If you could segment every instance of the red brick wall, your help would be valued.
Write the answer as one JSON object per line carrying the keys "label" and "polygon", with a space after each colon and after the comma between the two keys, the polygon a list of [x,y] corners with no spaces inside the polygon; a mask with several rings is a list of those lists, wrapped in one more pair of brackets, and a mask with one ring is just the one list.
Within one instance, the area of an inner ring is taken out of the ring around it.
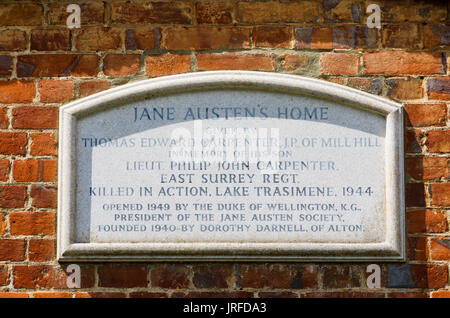
{"label": "red brick wall", "polygon": [[[450,297],[449,273],[450,243],[449,227],[450,203],[449,163],[450,145],[449,111],[450,99],[450,6],[447,1],[387,0],[221,1],[130,1],[5,1],[0,2],[0,297],[195,297],[199,296],[250,297]],[[58,107],[72,100],[129,82],[171,74],[224,69],[238,69],[298,74],[332,81],[402,102],[406,110],[406,185],[408,262],[398,264],[382,264],[382,286],[378,289],[366,288],[366,264],[322,263],[233,263],[219,264],[197,263],[81,264],[82,289],[67,289],[65,267],[55,260],[56,222]],[[379,4],[382,12],[382,29],[366,28],[366,6],[371,3]],[[80,29],[69,30],[66,25],[68,3],[80,3],[82,12]]]}

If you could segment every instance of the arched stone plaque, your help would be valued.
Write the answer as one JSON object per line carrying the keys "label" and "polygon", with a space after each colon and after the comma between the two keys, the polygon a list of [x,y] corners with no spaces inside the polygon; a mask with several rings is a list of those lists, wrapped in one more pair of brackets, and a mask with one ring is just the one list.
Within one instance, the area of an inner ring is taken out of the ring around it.
{"label": "arched stone plaque", "polygon": [[289,261],[317,260],[332,261],[400,261],[404,259],[403,115],[401,105],[383,98],[329,82],[296,76],[271,73],[236,71],[219,71],[170,76],[128,84],[75,101],[60,108],[58,227],[58,259],[62,261],[95,261],[226,260]]}

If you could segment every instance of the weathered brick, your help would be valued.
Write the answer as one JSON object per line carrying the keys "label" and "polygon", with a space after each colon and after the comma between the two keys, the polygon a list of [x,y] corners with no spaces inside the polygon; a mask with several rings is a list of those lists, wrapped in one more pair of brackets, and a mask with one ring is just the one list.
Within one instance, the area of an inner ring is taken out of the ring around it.
{"label": "weathered brick", "polygon": [[393,1],[387,0],[366,0],[365,5],[366,9],[369,4],[378,4],[380,7],[381,17],[381,21],[385,23],[394,22],[434,22],[445,21],[447,14],[447,10],[441,1],[412,2],[408,0]]}
{"label": "weathered brick", "polygon": [[9,277],[8,269],[8,265],[0,265],[0,286],[4,286],[7,285],[8,281],[8,275]]}
{"label": "weathered brick", "polygon": [[283,291],[285,292],[259,292],[258,295],[259,298],[296,298],[300,297],[296,294],[291,292]]}
{"label": "weathered brick", "polygon": [[178,2],[146,2],[142,3],[126,2],[116,2],[111,4],[112,9],[111,14],[112,23],[115,24],[156,24],[154,23],[163,24],[191,24],[192,20],[192,9],[190,4],[187,2],[176,1]]}
{"label": "weathered brick", "polygon": [[426,144],[428,148],[428,151],[434,153],[446,153],[450,152],[450,129],[447,129],[443,130],[433,130],[428,132]]}
{"label": "weathered brick", "polygon": [[54,288],[58,289],[67,288],[66,282],[67,280],[67,275],[59,266],[47,265],[14,265],[13,268],[13,276],[14,288],[25,288],[38,290],[41,289]]}
{"label": "weathered brick", "polygon": [[390,98],[400,100],[410,100],[419,99],[423,98],[424,94],[422,86],[423,80],[418,78],[390,78],[386,80],[386,84],[388,89],[387,93]]}
{"label": "weathered brick", "polygon": [[74,296],[76,297],[74,298],[125,298],[126,296],[126,294],[125,293],[113,292],[76,292]]}
{"label": "weathered brick", "polygon": [[407,241],[407,256],[409,260],[413,260],[426,261],[428,258],[428,253],[427,238],[423,237],[409,237]]}
{"label": "weathered brick", "polygon": [[12,212],[9,214],[10,228],[10,234],[15,236],[20,235],[52,235],[56,232],[54,231],[55,223],[55,213],[51,212]]}
{"label": "weathered brick", "polygon": [[110,88],[110,83],[107,81],[86,81],[88,82],[83,82],[79,83],[78,88],[78,93],[80,97],[84,97],[90,95],[106,90]]}
{"label": "weathered brick", "polygon": [[33,293],[33,298],[72,298],[71,294],[67,292],[35,292],[37,293]]}
{"label": "weathered brick", "polygon": [[333,266],[324,266],[323,271],[323,280],[324,288],[343,288],[360,287],[361,283],[360,284],[361,268],[358,266]]}
{"label": "weathered brick", "polygon": [[416,211],[410,211],[406,214],[408,223],[408,233],[441,233],[447,231],[447,221],[445,215],[439,210],[435,211],[431,210],[420,210]]}
{"label": "weathered brick", "polygon": [[6,230],[8,222],[5,214],[1,213],[0,214],[0,236],[3,236],[6,232]]}
{"label": "weathered brick", "polygon": [[444,100],[450,100],[450,77],[445,77],[447,78],[431,78],[427,79],[427,91],[428,97],[429,99]]}
{"label": "weathered brick", "polygon": [[379,36],[377,30],[366,27],[350,25],[351,26],[337,26],[332,28],[333,40],[332,47],[338,49],[345,49],[368,48],[376,48],[379,41]]}
{"label": "weathered brick", "polygon": [[347,85],[356,89],[365,91],[372,94],[376,94],[378,95],[382,93],[382,83],[381,79],[375,78],[351,77],[352,78],[348,78]]}
{"label": "weathered brick", "polygon": [[424,26],[424,47],[430,48],[440,46],[446,46],[450,45],[450,24],[446,25],[442,24],[433,24]]}
{"label": "weathered brick", "polygon": [[25,204],[26,198],[26,187],[21,185],[0,185],[0,208],[23,208]]}
{"label": "weathered brick", "polygon": [[293,29],[289,27],[282,27],[264,26],[259,27],[255,27],[252,33],[253,43],[255,47],[285,48],[293,48]]}
{"label": "weathered brick", "polygon": [[326,22],[352,22],[357,23],[361,22],[361,11],[362,9],[360,4],[352,0],[342,0],[338,1],[334,0],[323,0],[324,13]]}
{"label": "weathered brick", "polygon": [[8,109],[8,108],[4,106],[0,106],[0,129],[3,129],[8,128],[9,124]]}
{"label": "weathered brick", "polygon": [[425,206],[425,193],[424,184],[422,183],[408,183],[407,185],[406,183],[405,194],[406,206],[409,207],[421,207]]}
{"label": "weathered brick", "polygon": [[420,48],[421,44],[419,26],[415,24],[390,24],[382,28],[382,42],[384,47],[389,48]]}
{"label": "weathered brick", "polygon": [[[102,25],[104,21],[104,3],[95,1],[96,2],[92,2],[76,3],[80,6],[81,12],[81,25]],[[48,3],[48,23],[51,25],[57,25],[66,26],[66,22],[68,17],[70,13],[66,11],[68,3],[63,2]]]}
{"label": "weathered brick", "polygon": [[335,291],[337,292],[309,292],[303,293],[299,296],[302,298],[384,298],[384,293],[378,292],[363,292],[343,291],[339,292]]}
{"label": "weathered brick", "polygon": [[130,298],[167,298],[170,296],[166,293],[158,292],[133,292],[131,293],[130,294]]}
{"label": "weathered brick", "polygon": [[28,246],[28,260],[32,262],[42,262],[51,261],[55,258],[55,254],[54,250],[55,246],[55,239],[30,239]]}
{"label": "weathered brick", "polygon": [[412,264],[410,268],[412,278],[417,288],[441,288],[445,287],[448,281],[448,269],[446,265],[422,264]]}
{"label": "weathered brick", "polygon": [[237,49],[250,48],[250,29],[243,27],[212,27],[201,26],[197,27],[173,27],[167,28],[163,31],[164,47],[168,50],[209,50],[222,48],[233,49]]}
{"label": "weathered brick", "polygon": [[23,261],[25,258],[25,240],[21,239],[0,239],[0,261],[14,261],[12,262]]}
{"label": "weathered brick", "polygon": [[38,89],[40,96],[40,101],[44,103],[62,103],[68,101],[74,97],[74,82],[67,80],[41,80],[38,85]]}
{"label": "weathered brick", "polygon": [[17,71],[18,77],[54,77],[77,76],[96,76],[98,72],[98,56],[91,54],[84,55],[68,54],[36,54],[34,55],[23,55],[18,57]]}
{"label": "weathered brick", "polygon": [[142,287],[146,287],[148,283],[147,280],[147,266],[145,265],[125,264],[117,265],[105,265],[99,266],[98,271],[99,282],[98,283],[100,287],[114,287],[119,288]]}
{"label": "weathered brick", "polygon": [[432,205],[437,206],[450,206],[450,183],[435,183],[430,185],[430,190],[432,201]]}
{"label": "weathered brick", "polygon": [[242,291],[216,291],[218,292],[210,291],[203,291],[197,292],[193,291],[195,292],[190,292],[185,296],[188,298],[252,298],[254,297],[252,292]]}
{"label": "weathered brick", "polygon": [[13,178],[16,182],[49,182],[56,181],[57,167],[57,161],[53,159],[26,159],[24,160],[13,160],[12,172]]}
{"label": "weathered brick", "polygon": [[439,74],[443,73],[442,57],[440,52],[413,52],[391,51],[381,51],[383,52],[367,53],[363,53],[363,58],[364,74],[375,74],[398,75],[406,74],[413,75],[424,75]]}
{"label": "weathered brick", "polygon": [[108,76],[124,76],[134,74],[140,71],[140,55],[136,54],[108,54],[104,59],[103,67],[104,69],[104,74]]}
{"label": "weathered brick", "polygon": [[24,155],[26,151],[27,137],[26,133],[18,132],[0,132],[0,154],[7,155]]}
{"label": "weathered brick", "polygon": [[239,21],[246,23],[261,23],[294,22],[314,22],[318,20],[319,14],[319,3],[311,0],[296,2],[280,2],[276,1],[258,2],[254,2],[238,1],[238,15]]}
{"label": "weathered brick", "polygon": [[354,75],[358,74],[359,70],[359,55],[351,53],[327,53],[322,56],[321,61],[322,74],[333,75]]}
{"label": "weathered brick", "polygon": [[447,236],[447,238],[431,238],[430,242],[431,258],[433,260],[439,260],[448,261],[450,258],[450,240]]}
{"label": "weathered brick", "polygon": [[57,128],[58,122],[58,108],[49,106],[17,106],[12,109],[12,124],[13,128],[38,129],[46,129]]}
{"label": "weathered brick", "polygon": [[431,297],[434,298],[450,298],[450,291],[446,290],[439,290],[441,291],[437,291],[433,292]]}
{"label": "weathered brick", "polygon": [[235,4],[232,2],[222,2],[203,1],[195,3],[196,13],[196,19],[198,24],[230,24],[233,22],[234,8]]}
{"label": "weathered brick", "polygon": [[430,180],[438,178],[444,178],[448,176],[448,159],[443,157],[415,157],[413,158],[406,158],[406,171],[409,176],[417,180]]}
{"label": "weathered brick", "polygon": [[128,50],[152,50],[160,47],[160,43],[161,37],[160,30],[159,28],[139,27],[140,28],[130,29],[126,30],[125,39],[125,45]]}
{"label": "weathered brick", "polygon": [[231,284],[233,277],[233,266],[230,264],[209,264],[207,265],[197,265],[193,267],[194,274],[193,277],[193,283],[196,288],[228,288],[233,287]]}
{"label": "weathered brick", "polygon": [[333,45],[332,43],[333,41],[333,36],[332,29],[330,28],[315,27],[312,29],[310,47],[308,48],[315,49],[331,49]]}
{"label": "weathered brick", "polygon": [[6,76],[4,77],[11,76],[12,72],[13,64],[13,59],[11,56],[5,55],[0,55],[0,76]]}
{"label": "weathered brick", "polygon": [[445,126],[446,122],[447,107],[446,104],[406,104],[404,107],[406,116],[405,117],[405,121],[408,126]]}
{"label": "weathered brick", "polygon": [[9,163],[9,159],[8,159],[4,158],[6,159],[0,159],[0,181],[7,181],[9,177],[9,170],[10,172]]}
{"label": "weathered brick", "polygon": [[52,156],[56,155],[56,144],[55,137],[54,133],[42,132],[37,132],[33,133],[30,133],[31,142],[30,149],[30,154],[33,156]]}
{"label": "weathered brick", "polygon": [[307,66],[307,62],[308,60],[307,56],[300,54],[283,54],[279,55],[280,64],[284,72],[295,72],[300,69],[302,69]]}
{"label": "weathered brick", "polygon": [[99,51],[116,49],[120,49],[122,44],[121,33],[119,29],[108,27],[90,27],[86,28],[78,29],[75,35],[75,46],[77,51]]}
{"label": "weathered brick", "polygon": [[57,187],[45,185],[32,185],[31,190],[32,206],[39,208],[56,208],[57,191],[56,188]]}
{"label": "weathered brick", "polygon": [[10,4],[0,4],[0,26],[30,26],[41,25],[43,21],[43,8],[41,4]]}
{"label": "weathered brick", "polygon": [[238,53],[226,52],[224,53],[201,53],[197,54],[197,66],[198,70],[231,70],[235,69],[246,70],[250,70],[269,71],[274,70],[275,64],[271,57],[263,53]]}
{"label": "weathered brick", "polygon": [[60,50],[65,51],[69,50],[70,43],[69,42],[69,29],[36,29],[31,31],[31,50],[44,51],[58,51]]}
{"label": "weathered brick", "polygon": [[14,29],[8,29],[0,31],[0,50],[9,51],[21,51],[27,49],[27,41],[26,32],[22,30]]}
{"label": "weathered brick", "polygon": [[155,77],[167,75],[172,75],[180,73],[185,73],[189,71],[190,65],[190,55],[182,55],[174,54],[166,53],[168,54],[156,55],[148,55],[145,57],[146,73],[151,76]]}
{"label": "weathered brick", "polygon": [[423,149],[424,143],[424,138],[425,134],[420,130],[416,129],[414,130],[409,130],[405,132],[405,152],[410,153],[421,153]]}
{"label": "weathered brick", "polygon": [[29,298],[29,295],[27,293],[13,292],[0,292],[0,298]]}
{"label": "weathered brick", "polygon": [[19,81],[15,80],[13,81],[0,81],[0,103],[28,103],[32,102],[34,95],[34,83],[30,81]]}
{"label": "weathered brick", "polygon": [[170,289],[185,288],[189,287],[189,269],[187,266],[179,264],[164,264],[160,265],[157,265],[151,268],[150,277],[151,275],[151,287],[158,287]]}

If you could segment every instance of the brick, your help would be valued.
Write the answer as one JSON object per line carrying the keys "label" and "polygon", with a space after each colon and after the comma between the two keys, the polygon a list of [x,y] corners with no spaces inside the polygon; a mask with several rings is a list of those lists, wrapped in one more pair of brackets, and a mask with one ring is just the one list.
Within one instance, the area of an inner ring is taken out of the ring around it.
{"label": "brick", "polygon": [[422,86],[423,81],[418,78],[390,78],[386,80],[386,83],[388,90],[387,94],[390,98],[400,100],[410,100],[419,99],[423,98],[424,94]]}
{"label": "brick", "polygon": [[44,103],[62,103],[68,101],[74,97],[74,82],[67,80],[41,80],[38,85],[38,89],[40,96],[40,101]]}
{"label": "brick", "polygon": [[8,275],[9,277],[8,269],[8,265],[0,265],[0,286],[4,286],[8,284]]}
{"label": "brick", "polygon": [[3,129],[8,128],[9,124],[8,109],[7,107],[1,106],[0,107],[0,129]]}
{"label": "brick", "polygon": [[[80,20],[82,26],[89,25],[102,25],[104,21],[104,2],[85,2],[83,3],[76,3],[80,6],[81,12],[81,22]],[[57,25],[66,26],[67,17],[71,14],[66,11],[68,3],[55,2],[57,3],[48,3],[48,23],[51,25]]]}
{"label": "brick", "polygon": [[270,71],[274,70],[274,62],[270,57],[263,53],[235,53],[227,52],[225,53],[201,53],[197,54],[197,67],[199,71],[208,70],[249,70]]}
{"label": "brick", "polygon": [[430,185],[430,190],[432,201],[432,205],[437,206],[450,206],[450,183],[436,183]]}
{"label": "brick", "polygon": [[120,49],[122,44],[121,33],[119,29],[108,27],[91,27],[87,28],[79,29],[75,35],[75,46],[77,51],[100,51],[107,50]]}
{"label": "brick", "polygon": [[360,4],[356,3],[352,0],[342,0],[338,1],[334,0],[324,0],[323,3],[325,19],[326,22],[352,22],[357,23],[361,22],[361,10],[365,11],[364,10],[365,6],[362,10]]}
{"label": "brick", "polygon": [[14,29],[8,29],[0,31],[0,50],[9,51],[24,51],[27,47],[27,39],[26,32],[22,30]]}
{"label": "brick", "polygon": [[178,74],[179,73],[185,73],[189,71],[190,65],[190,55],[179,55],[167,53],[168,54],[156,55],[149,55],[145,57],[146,73],[153,77]]}
{"label": "brick", "polygon": [[227,291],[219,292],[221,291],[216,292],[210,291],[201,291],[199,292],[190,292],[185,296],[188,298],[252,298],[254,297],[252,292],[240,291]]}
{"label": "brick", "polygon": [[108,54],[104,59],[103,68],[104,66],[104,74],[108,76],[124,76],[134,74],[140,71],[140,55],[136,54]]}
{"label": "brick", "polygon": [[420,48],[421,44],[420,37],[419,26],[414,24],[397,24],[393,25],[391,24],[383,27],[382,30],[382,43],[385,48]]}
{"label": "brick", "polygon": [[0,239],[0,261],[13,261],[11,262],[23,261],[25,258],[25,240],[21,239]]}
{"label": "brick", "polygon": [[384,298],[384,293],[376,292],[361,292],[343,291],[339,292],[335,291],[337,292],[309,292],[303,293],[299,296],[302,298]]}
{"label": "brick", "polygon": [[5,235],[8,221],[7,220],[6,215],[2,213],[1,215],[0,213],[0,236],[1,236]]}
{"label": "brick", "polygon": [[55,240],[51,239],[30,239],[28,246],[28,260],[32,262],[41,262],[52,261],[55,257],[55,251],[54,253],[55,245]]}
{"label": "brick", "polygon": [[333,35],[332,30],[331,28],[322,28],[316,27],[312,29],[310,47],[308,48],[315,49],[331,49],[333,45],[332,43],[333,39]]}
{"label": "brick", "polygon": [[406,116],[405,117],[405,121],[408,126],[417,126],[415,127],[424,126],[445,126],[446,122],[447,106],[444,104],[406,104],[404,107]]}
{"label": "brick", "polygon": [[9,177],[10,168],[9,167],[9,159],[0,159],[0,181],[7,181]]}
{"label": "brick", "polygon": [[126,296],[126,294],[125,293],[113,292],[76,292],[74,296],[76,297],[74,298],[125,298]]}
{"label": "brick", "polygon": [[0,4],[0,26],[30,26],[41,25],[43,21],[43,9],[42,5],[38,4]]}
{"label": "brick", "polygon": [[447,228],[447,220],[445,216],[440,210],[435,211],[431,210],[420,210],[416,211],[410,211],[406,214],[408,223],[408,233],[439,233],[446,232]]}
{"label": "brick", "polygon": [[428,298],[428,294],[425,292],[389,292],[391,293],[387,293],[387,298]]}
{"label": "brick", "polygon": [[38,293],[33,293],[33,298],[72,298],[72,296],[70,293],[66,292],[36,292]]}
{"label": "brick", "polygon": [[448,261],[450,258],[450,239],[448,238],[431,238],[430,242],[431,258],[433,260],[439,260]]}
{"label": "brick", "polygon": [[293,48],[293,29],[289,27],[281,27],[265,26],[260,27],[255,27],[252,33],[253,43],[255,47],[285,48]]}
{"label": "brick", "polygon": [[163,32],[163,45],[168,50],[211,50],[224,48],[231,49],[239,49],[250,48],[250,29],[243,27],[210,27],[201,26],[197,27],[174,27],[166,28]]}
{"label": "brick", "polygon": [[440,46],[446,46],[450,45],[450,24],[445,25],[443,24],[434,24],[430,25],[424,25],[424,47],[430,48]]}
{"label": "brick", "polygon": [[17,132],[0,132],[0,154],[7,155],[24,155],[26,151],[27,139],[26,133]]}
{"label": "brick", "polygon": [[230,2],[215,2],[209,1],[205,2],[204,1],[195,3],[196,13],[196,19],[198,24],[230,24],[233,22],[234,8],[234,3]]}
{"label": "brick", "polygon": [[186,265],[172,264],[157,265],[152,268],[150,274],[152,287],[158,287],[170,289],[185,288],[189,287],[189,269]]}
{"label": "brick", "polygon": [[23,55],[18,57],[17,68],[17,73],[19,77],[55,77],[78,76],[96,76],[98,72],[98,56],[91,54],[87,55],[67,54],[37,54],[33,55]]}
{"label": "brick", "polygon": [[240,271],[240,287],[245,288],[286,288],[290,289],[311,288],[317,288],[317,267],[313,266],[288,265],[268,264],[260,265],[256,263],[252,265],[242,265]]}
{"label": "brick", "polygon": [[30,133],[31,142],[30,149],[30,154],[33,156],[52,156],[56,155],[56,144],[55,137],[54,133],[42,132],[37,132],[33,133]]}
{"label": "brick", "polygon": [[419,180],[430,180],[440,178],[444,178],[448,176],[448,165],[449,163],[447,158],[439,157],[416,157],[412,158],[406,158],[406,171],[408,175],[414,179]]}
{"label": "brick", "polygon": [[370,4],[377,4],[380,6],[381,18],[382,23],[397,22],[432,22],[445,21],[447,14],[447,10],[443,4],[439,1],[417,2],[413,2],[405,0],[393,2],[389,0],[365,0],[365,8]]}
{"label": "brick", "polygon": [[156,24],[154,23],[163,24],[191,24],[192,18],[192,8],[188,2],[176,1],[178,2],[147,2],[141,3],[121,2],[111,3],[111,18],[113,24]]}
{"label": "brick", "polygon": [[12,109],[12,124],[13,128],[38,129],[48,129],[57,128],[58,124],[58,108],[49,106],[19,106]]}
{"label": "brick", "polygon": [[55,213],[51,212],[11,212],[9,216],[10,226],[10,234],[15,236],[20,235],[52,235],[56,232],[54,231],[55,221]]}
{"label": "brick", "polygon": [[406,206],[409,207],[421,207],[425,206],[425,193],[424,184],[422,183],[410,183],[406,184],[405,192]]}
{"label": "brick", "polygon": [[428,259],[428,255],[427,238],[423,237],[409,237],[407,241],[407,256],[409,260],[414,260],[425,261]]}
{"label": "brick", "polygon": [[382,92],[382,83],[381,79],[365,78],[355,77],[351,77],[353,78],[348,78],[347,85],[351,87],[355,88],[359,90],[365,91],[372,94],[380,95]]}
{"label": "brick", "polygon": [[83,97],[87,96],[106,90],[110,88],[110,83],[107,81],[86,81],[88,82],[83,82],[79,83],[78,88],[78,93],[79,97]]}
{"label": "brick", "polygon": [[323,271],[323,280],[324,288],[343,288],[360,287],[361,283],[360,282],[361,268],[358,266],[324,266]]}
{"label": "brick", "polygon": [[209,264],[207,265],[195,265],[193,268],[194,274],[192,279],[193,283],[196,288],[226,288],[233,287],[231,284],[233,277],[233,266],[230,264]]}
{"label": "brick", "polygon": [[0,76],[6,76],[4,77],[11,76],[12,72],[13,64],[13,60],[11,56],[5,55],[0,55]]}
{"label": "brick", "polygon": [[322,56],[321,61],[322,74],[333,75],[357,75],[359,70],[359,55],[350,53],[327,53]]}
{"label": "brick", "polygon": [[34,83],[30,81],[0,81],[0,103],[31,103],[33,99],[34,95]]}
{"label": "brick", "polygon": [[24,160],[13,160],[12,172],[13,178],[16,182],[49,182],[56,181],[57,169],[57,161],[53,159],[26,159]]}
{"label": "brick", "polygon": [[42,185],[32,185],[31,190],[32,206],[39,208],[56,208],[57,192],[56,187],[52,186]]}
{"label": "brick", "polygon": [[14,288],[25,288],[38,290],[41,289],[54,288],[58,289],[67,288],[66,282],[67,278],[67,274],[58,266],[46,265],[15,265],[13,268],[13,276]]}
{"label": "brick", "polygon": [[413,281],[414,281],[417,288],[442,288],[446,286],[448,279],[448,270],[447,265],[418,264],[412,264],[410,269]]}
{"label": "brick", "polygon": [[167,298],[169,297],[167,293],[155,292],[133,292],[131,293],[130,294],[130,298]]}
{"label": "brick", "polygon": [[283,54],[279,56],[280,64],[284,72],[295,72],[302,69],[307,66],[307,62],[308,60],[307,56],[300,54]]}
{"label": "brick", "polygon": [[98,275],[99,279],[98,283],[99,287],[112,287],[121,288],[142,287],[146,287],[148,282],[147,281],[147,266],[145,265],[123,264],[125,265],[105,265],[99,266],[98,271]]}
{"label": "brick", "polygon": [[129,29],[127,30],[125,36],[125,45],[128,50],[152,50],[160,47],[160,42],[161,36],[159,28],[139,27],[141,28]]}
{"label": "brick", "polygon": [[70,46],[69,39],[69,29],[36,29],[31,31],[31,37],[30,46],[31,50],[42,51],[65,51],[69,50]]}
{"label": "brick", "polygon": [[381,51],[383,52],[367,53],[363,53],[363,58],[364,74],[369,74],[404,75],[423,75],[440,74],[444,72],[441,57],[441,53],[437,52],[413,52],[391,51]]}
{"label": "brick", "polygon": [[405,132],[405,152],[410,153],[421,153],[424,145],[424,133],[420,130],[416,129],[414,130],[409,130]]}
{"label": "brick", "polygon": [[0,292],[0,298],[29,298],[29,295],[27,293],[13,292]]}
{"label": "brick", "polygon": [[312,36],[313,28],[311,27],[303,27],[299,28],[295,28],[295,38],[296,42],[295,44],[295,48],[300,49],[306,49],[311,48]]}
{"label": "brick", "polygon": [[450,291],[448,290],[442,290],[438,291],[432,292],[432,296],[430,297],[435,298],[450,298]]}
{"label": "brick", "polygon": [[447,130],[437,130],[429,131],[427,137],[427,142],[426,142],[428,149],[429,152],[436,153],[446,153],[450,152],[450,129],[445,129]]}
{"label": "brick", "polygon": [[0,185],[0,208],[23,208],[25,204],[26,198],[26,187],[21,185]]}
{"label": "brick", "polygon": [[299,22],[314,22],[318,20],[319,14],[319,5],[316,1],[308,0],[307,1],[295,2],[280,2],[276,1],[258,2],[254,2],[238,1],[238,18],[240,22],[249,23],[267,23],[290,22],[294,23]]}
{"label": "brick", "polygon": [[345,49],[368,48],[376,48],[378,44],[379,40],[378,32],[374,29],[366,27],[350,25],[351,26],[337,26],[332,28],[333,42],[331,47],[338,49]]}
{"label": "brick", "polygon": [[259,298],[296,298],[300,297],[296,294],[291,292],[259,292],[258,295]]}
{"label": "brick", "polygon": [[450,100],[450,77],[445,77],[447,78],[429,78],[427,81],[427,89],[428,97],[429,99],[444,100]]}

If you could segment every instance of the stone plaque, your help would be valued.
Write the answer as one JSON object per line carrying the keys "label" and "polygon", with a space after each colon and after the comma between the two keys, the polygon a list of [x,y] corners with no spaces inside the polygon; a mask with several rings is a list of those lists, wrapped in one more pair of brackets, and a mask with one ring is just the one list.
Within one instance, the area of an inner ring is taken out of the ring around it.
{"label": "stone plaque", "polygon": [[238,260],[369,260],[400,261],[404,259],[404,203],[402,107],[397,103],[353,89],[324,81],[295,76],[256,72],[224,71],[171,76],[129,84],[78,100],[60,109],[58,235],[58,260],[96,261],[115,260]]}

